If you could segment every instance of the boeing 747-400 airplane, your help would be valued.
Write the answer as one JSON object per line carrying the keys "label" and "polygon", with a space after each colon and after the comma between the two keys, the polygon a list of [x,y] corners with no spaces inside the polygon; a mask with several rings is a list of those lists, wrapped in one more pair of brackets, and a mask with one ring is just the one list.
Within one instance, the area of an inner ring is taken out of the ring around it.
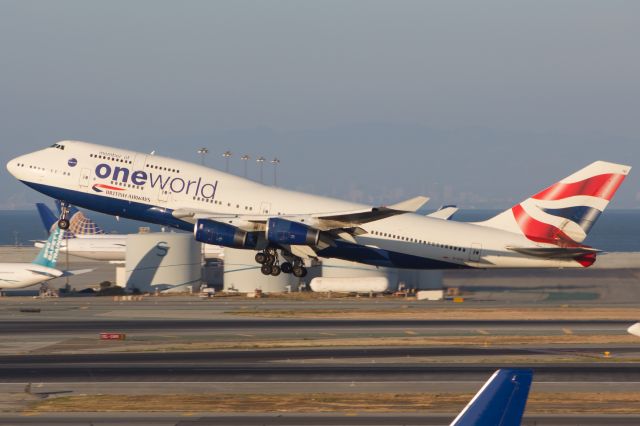
{"label": "boeing 747-400 airplane", "polygon": [[478,268],[555,268],[588,267],[595,261],[598,250],[582,244],[589,231],[631,169],[626,165],[597,161],[487,221],[475,223],[466,223],[415,214],[428,198],[419,197],[390,206],[375,207],[268,186],[213,169],[176,159],[76,141],[62,141],[44,149],[12,159],[7,165],[9,172],[32,189],[64,202],[64,207],[58,226],[68,228],[68,203],[109,214],[192,231],[196,240],[206,243],[258,251],[256,258],[265,274],[293,273],[297,276],[305,276],[304,260],[313,257],[339,258],[378,266],[423,269]]}

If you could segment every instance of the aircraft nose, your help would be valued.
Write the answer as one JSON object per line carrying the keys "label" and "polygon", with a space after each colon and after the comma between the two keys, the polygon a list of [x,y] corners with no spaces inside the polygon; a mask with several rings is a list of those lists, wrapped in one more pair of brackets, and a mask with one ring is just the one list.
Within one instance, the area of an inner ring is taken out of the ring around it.
{"label": "aircraft nose", "polygon": [[9,173],[13,175],[14,176],[16,176],[17,171],[18,167],[19,158],[14,158],[8,162],[6,166]]}

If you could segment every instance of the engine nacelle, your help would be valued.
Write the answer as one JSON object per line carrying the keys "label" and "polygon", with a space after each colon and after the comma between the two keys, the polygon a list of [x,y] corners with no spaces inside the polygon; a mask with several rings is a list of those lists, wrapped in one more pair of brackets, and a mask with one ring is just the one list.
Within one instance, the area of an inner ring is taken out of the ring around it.
{"label": "engine nacelle", "polygon": [[268,241],[273,243],[291,245],[308,245],[312,246],[317,245],[320,235],[320,231],[298,222],[295,222],[279,218],[269,218],[267,225],[267,229],[266,236]]}
{"label": "engine nacelle", "polygon": [[235,248],[246,248],[248,249],[255,248],[257,244],[257,235],[253,232],[248,232],[231,225],[206,219],[198,219],[195,224],[194,229],[194,236],[195,240],[203,243]]}

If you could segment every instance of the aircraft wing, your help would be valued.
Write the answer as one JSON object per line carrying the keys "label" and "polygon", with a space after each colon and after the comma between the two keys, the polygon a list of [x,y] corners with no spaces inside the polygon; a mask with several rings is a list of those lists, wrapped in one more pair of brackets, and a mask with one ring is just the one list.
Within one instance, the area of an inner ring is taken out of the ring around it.
{"label": "aircraft wing", "polygon": [[388,206],[374,207],[360,210],[345,212],[314,214],[310,216],[319,221],[325,222],[325,227],[330,229],[336,225],[335,228],[341,228],[362,224],[386,218],[400,214],[408,213],[416,211],[428,202],[429,197],[419,196],[408,200]]}
{"label": "aircraft wing", "polygon": [[299,245],[282,247],[282,248],[302,258],[316,257],[316,250],[335,245],[335,239],[343,239],[355,243],[355,237],[367,232],[359,226],[370,222],[406,213],[415,212],[427,202],[428,198],[423,196],[419,196],[390,206],[374,207],[352,211],[297,215],[282,215],[278,216],[264,215],[250,215],[246,214],[230,215],[213,214],[209,212],[189,209],[177,209],[171,213],[175,217],[195,224],[200,219],[204,219],[234,226],[246,232],[259,232],[266,231],[270,219],[279,219],[299,223],[322,232],[315,246]]}
{"label": "aircraft wing", "polygon": [[435,218],[439,219],[448,220],[459,210],[456,205],[446,205],[441,207],[436,211],[427,215],[427,217]]}
{"label": "aircraft wing", "polygon": [[515,426],[520,425],[531,385],[533,373],[531,369],[500,369],[495,372],[458,416],[453,421],[450,426],[467,426],[490,425]]}
{"label": "aircraft wing", "polygon": [[[322,213],[306,215],[285,215],[277,217],[288,220],[303,222],[322,231],[339,230],[355,230],[358,225],[402,214],[414,212],[428,202],[429,197],[419,196],[408,200],[388,206],[374,207],[352,211],[329,213]],[[171,213],[175,217],[193,223],[198,219],[207,219],[233,225],[247,231],[255,231],[264,230],[270,215],[228,214],[229,215],[214,214],[206,211],[191,209],[176,209]]]}

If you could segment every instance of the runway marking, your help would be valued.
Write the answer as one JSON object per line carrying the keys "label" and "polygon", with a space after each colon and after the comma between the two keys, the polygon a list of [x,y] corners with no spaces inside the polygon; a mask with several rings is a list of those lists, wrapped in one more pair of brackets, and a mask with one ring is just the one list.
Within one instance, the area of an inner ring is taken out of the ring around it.
{"label": "runway marking", "polygon": [[477,329],[476,331],[480,334],[484,335],[488,335],[490,334],[487,330],[481,329]]}
{"label": "runway marking", "polygon": [[569,328],[562,328],[563,333],[566,335],[572,335],[573,333],[573,331]]}
{"label": "runway marking", "polygon": [[412,330],[405,330],[405,334],[410,335],[417,335],[418,333]]}
{"label": "runway marking", "polygon": [[249,334],[245,334],[240,333],[236,334],[237,336],[248,337],[254,337],[256,336]]}

